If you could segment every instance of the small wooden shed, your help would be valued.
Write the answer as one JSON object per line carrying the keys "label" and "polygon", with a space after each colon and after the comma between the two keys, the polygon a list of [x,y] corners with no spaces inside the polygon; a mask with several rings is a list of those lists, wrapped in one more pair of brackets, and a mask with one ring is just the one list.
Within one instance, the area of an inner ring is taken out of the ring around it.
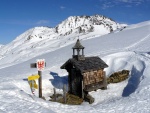
{"label": "small wooden shed", "polygon": [[[84,94],[89,92],[92,91],[102,88],[107,88],[107,83],[104,68],[108,67],[108,66],[103,60],[96,56],[97,57],[85,57],[84,54],[84,48],[81,44],[79,40],[80,39],[78,39],[75,45],[72,49],[73,49],[73,54],[72,58],[68,59],[61,67],[61,69],[66,69],[68,73],[68,92],[77,96],[84,98]],[[82,54],[80,54],[80,53],[82,49]]]}

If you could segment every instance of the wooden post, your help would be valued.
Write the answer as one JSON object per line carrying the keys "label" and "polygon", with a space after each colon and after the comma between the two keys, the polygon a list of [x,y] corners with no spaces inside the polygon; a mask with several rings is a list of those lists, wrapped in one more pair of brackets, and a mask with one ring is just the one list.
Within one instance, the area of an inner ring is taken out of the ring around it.
{"label": "wooden post", "polygon": [[82,99],[84,99],[84,93],[83,89],[84,89],[83,83],[83,79],[82,81]]}
{"label": "wooden post", "polygon": [[108,86],[107,81],[106,74],[104,70],[104,74],[103,77],[104,77],[103,81],[104,89],[107,89],[107,84]]}
{"label": "wooden post", "polygon": [[42,98],[42,71],[38,71],[38,75],[40,76],[38,80],[39,86],[39,98]]}
{"label": "wooden post", "polygon": [[53,88],[54,92],[54,101],[56,101],[56,90],[57,89]]}
{"label": "wooden post", "polygon": [[63,92],[64,102],[66,105],[66,85],[64,83],[63,88]]}

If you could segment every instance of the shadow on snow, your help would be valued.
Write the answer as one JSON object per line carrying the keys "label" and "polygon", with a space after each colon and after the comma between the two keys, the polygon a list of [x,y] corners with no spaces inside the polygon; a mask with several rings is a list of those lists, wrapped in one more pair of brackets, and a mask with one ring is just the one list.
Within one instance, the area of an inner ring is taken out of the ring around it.
{"label": "shadow on snow", "polygon": [[122,97],[126,97],[135,92],[136,88],[137,89],[140,82],[140,79],[143,74],[144,68],[143,69],[141,72],[139,71],[133,66],[131,73],[131,76],[129,80],[128,79],[128,84],[127,85],[124,89],[122,95]]}
{"label": "shadow on snow", "polygon": [[60,77],[58,74],[59,73],[51,72],[50,71],[50,75],[52,75],[54,79],[49,79],[49,80],[55,88],[59,89],[63,89],[63,87],[65,84],[67,88],[68,84],[68,75]]}

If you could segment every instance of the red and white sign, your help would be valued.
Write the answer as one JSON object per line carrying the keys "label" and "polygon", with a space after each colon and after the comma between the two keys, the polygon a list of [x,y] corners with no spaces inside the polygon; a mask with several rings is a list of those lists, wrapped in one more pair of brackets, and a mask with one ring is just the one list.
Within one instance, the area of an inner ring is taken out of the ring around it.
{"label": "red and white sign", "polygon": [[42,71],[45,67],[45,59],[38,59],[37,62],[37,67],[38,71]]}

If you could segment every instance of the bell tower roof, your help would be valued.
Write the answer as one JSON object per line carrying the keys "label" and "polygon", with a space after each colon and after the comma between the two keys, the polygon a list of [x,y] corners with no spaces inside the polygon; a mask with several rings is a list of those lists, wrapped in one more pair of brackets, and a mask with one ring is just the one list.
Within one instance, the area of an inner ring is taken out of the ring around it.
{"label": "bell tower roof", "polygon": [[76,43],[72,49],[84,49],[84,48],[81,44],[79,40],[79,38]]}

